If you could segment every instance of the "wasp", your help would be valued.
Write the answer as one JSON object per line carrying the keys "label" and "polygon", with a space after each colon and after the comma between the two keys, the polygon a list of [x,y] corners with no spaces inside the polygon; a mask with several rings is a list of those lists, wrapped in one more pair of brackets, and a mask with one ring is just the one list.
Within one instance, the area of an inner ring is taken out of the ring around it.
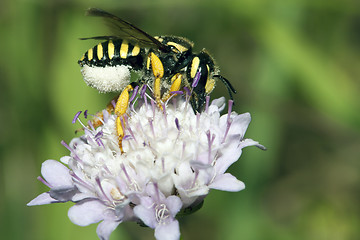
{"label": "wasp", "polygon": [[[231,99],[235,90],[228,80],[219,74],[219,69],[213,59],[205,49],[196,54],[192,50],[194,43],[184,37],[170,36],[152,36],[128,22],[114,15],[100,9],[94,8],[87,9],[86,15],[90,16],[101,17],[108,23],[113,31],[113,35],[109,36],[100,36],[85,38],[81,38],[82,40],[93,39],[103,41],[87,51],[78,62],[81,67],[81,72],[86,83],[102,92],[121,92],[115,107],[115,112],[119,117],[125,114],[128,105],[129,97],[129,92],[133,91],[136,86],[148,86],[152,89],[153,95],[159,107],[172,96],[184,92],[189,94],[191,106],[195,112],[200,112],[203,108],[206,101],[206,97],[212,92],[216,84],[216,79],[222,80],[228,90]],[[131,72],[137,72],[140,76],[136,82],[130,82],[130,78]],[[120,118],[117,126],[119,138],[124,135]]]}

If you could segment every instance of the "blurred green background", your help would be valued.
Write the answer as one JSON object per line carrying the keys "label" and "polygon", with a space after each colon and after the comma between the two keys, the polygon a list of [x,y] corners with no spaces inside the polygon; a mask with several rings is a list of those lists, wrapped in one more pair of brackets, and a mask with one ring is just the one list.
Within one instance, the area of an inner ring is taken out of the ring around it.
{"label": "blurred green background", "polygon": [[[293,240],[314,239],[319,240],[360,239],[360,211],[360,110],[360,5],[358,0],[329,1],[313,0],[245,0],[199,1],[193,0],[171,1],[161,0],[143,1],[27,0],[2,0],[0,4],[0,107],[1,120],[0,135],[0,225],[1,239],[96,239],[95,226],[81,227],[72,224],[66,215],[71,203],[27,208],[25,204],[46,189],[36,178],[40,173],[41,163],[47,159],[57,159],[69,153],[60,143],[62,139],[68,142],[73,137],[76,127],[70,123],[76,111],[87,109],[92,112],[102,109],[113,96],[101,94],[84,84],[76,62],[87,49],[95,45],[96,41],[79,41],[79,37],[102,35],[108,33],[100,19],[84,17],[87,7],[99,7],[116,14],[154,35],[180,35],[195,41],[195,51],[206,48],[212,53],[221,69],[222,75],[229,79],[238,91],[235,97],[237,112],[251,112],[252,121],[246,136],[259,141],[269,149],[265,152],[252,148],[246,148],[240,160],[231,167],[230,171],[247,185],[247,189],[238,193],[212,191],[199,212],[181,220],[182,239],[230,239],[255,240],[260,239]],[[124,222],[112,235],[111,239],[152,239],[154,231]],[[212,98],[228,94],[220,83]]]}

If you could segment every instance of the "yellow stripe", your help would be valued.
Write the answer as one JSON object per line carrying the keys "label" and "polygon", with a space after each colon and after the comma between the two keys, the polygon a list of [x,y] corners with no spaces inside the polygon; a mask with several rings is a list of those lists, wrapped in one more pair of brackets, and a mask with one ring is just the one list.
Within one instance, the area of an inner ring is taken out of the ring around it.
{"label": "yellow stripe", "polygon": [[177,43],[173,42],[168,42],[167,45],[174,46],[178,51],[183,52],[187,51],[189,49]]}
{"label": "yellow stripe", "polygon": [[137,45],[135,45],[132,51],[132,56],[137,56],[140,52],[140,47]]}
{"label": "yellow stripe", "polygon": [[90,62],[93,58],[93,49],[92,48],[88,50],[88,59]]}
{"label": "yellow stripe", "polygon": [[191,78],[194,78],[197,72],[199,66],[200,60],[198,57],[194,57],[196,58],[193,58],[191,68],[190,74]]}
{"label": "yellow stripe", "polygon": [[114,45],[111,39],[108,43],[108,56],[110,60],[113,58],[115,50],[114,47]]}
{"label": "yellow stripe", "polygon": [[103,48],[101,43],[100,42],[97,46],[97,56],[100,61],[103,57]]}
{"label": "yellow stripe", "polygon": [[120,50],[120,57],[124,59],[126,59],[128,54],[128,50],[129,44],[128,46],[128,41],[124,40],[121,45]]}
{"label": "yellow stripe", "polygon": [[153,37],[159,41],[159,42],[163,42],[163,38],[162,38],[158,36]]}
{"label": "yellow stripe", "polygon": [[147,65],[146,66],[149,71],[150,69],[150,64],[151,60],[150,62],[150,56],[148,56],[147,59]]}
{"label": "yellow stripe", "polygon": [[215,86],[215,80],[213,79],[208,79],[205,86],[205,90],[206,94],[210,94],[213,90]]}
{"label": "yellow stripe", "polygon": [[85,57],[85,55],[83,55],[80,60],[81,61],[83,61]]}

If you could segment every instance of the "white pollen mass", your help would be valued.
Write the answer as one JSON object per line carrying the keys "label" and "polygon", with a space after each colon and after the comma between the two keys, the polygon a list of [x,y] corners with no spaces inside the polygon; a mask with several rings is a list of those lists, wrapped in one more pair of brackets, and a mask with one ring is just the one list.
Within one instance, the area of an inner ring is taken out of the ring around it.
{"label": "white pollen mass", "polygon": [[121,65],[117,66],[112,66],[100,67],[84,65],[81,70],[84,80],[86,84],[94,88],[95,88],[101,92],[119,92],[123,90],[130,82],[130,71],[128,66]]}

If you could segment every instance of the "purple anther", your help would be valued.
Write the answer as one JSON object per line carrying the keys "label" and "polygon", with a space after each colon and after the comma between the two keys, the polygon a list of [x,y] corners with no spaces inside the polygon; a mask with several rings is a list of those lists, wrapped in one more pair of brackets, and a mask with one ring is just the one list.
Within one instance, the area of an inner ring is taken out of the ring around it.
{"label": "purple anther", "polygon": [[121,139],[124,140],[128,140],[132,139],[131,135],[126,135]]}
{"label": "purple anther", "polygon": [[200,79],[201,73],[202,72],[198,71],[195,76],[192,84],[192,88],[195,88],[198,84]]}
{"label": "purple anther", "polygon": [[79,116],[82,112],[83,111],[80,111],[76,113],[72,121],[72,124],[74,124],[77,120]]}
{"label": "purple anther", "polygon": [[45,185],[49,187],[50,188],[52,188],[52,185],[51,185],[45,180],[40,176],[38,176],[37,179],[38,180],[44,184]]}
{"label": "purple anther", "polygon": [[132,138],[132,140],[133,138],[136,143],[137,143],[137,141],[131,128],[132,127],[128,127],[128,130]]}
{"label": "purple anther", "polygon": [[90,120],[87,122],[89,127],[91,128],[91,130],[95,131],[95,129],[91,121]]}
{"label": "purple anther", "polygon": [[84,118],[87,119],[88,115],[88,110],[85,110],[84,113]]}
{"label": "purple anther", "polygon": [[75,151],[63,140],[62,139],[61,144],[65,147],[73,154],[73,158],[78,161],[81,162],[83,161],[77,156],[77,155]]}
{"label": "purple anther", "polygon": [[229,100],[228,103],[228,114],[230,114],[232,110],[233,102],[233,100]]}
{"label": "purple anther", "polygon": [[177,128],[180,132],[180,127],[178,118],[175,118],[176,129]]}
{"label": "purple anther", "polygon": [[95,136],[95,139],[98,139],[102,137],[103,135],[103,131],[99,131]]}
{"label": "purple anther", "polygon": [[148,85],[144,84],[141,89],[140,92],[140,96],[143,97],[144,97],[147,87],[147,86]]}
{"label": "purple anther", "polygon": [[99,137],[98,139],[97,137],[96,142],[98,145],[103,147],[104,149],[105,147],[101,139]]}
{"label": "purple anther", "polygon": [[131,178],[127,172],[125,165],[122,163],[121,162],[120,166],[124,173],[129,183],[132,183],[132,179]]}
{"label": "purple anther", "polygon": [[114,100],[112,100],[111,103],[114,109],[116,108],[116,101]]}
{"label": "purple anther", "polygon": [[135,98],[138,93],[139,86],[136,86],[133,91],[133,93],[130,99],[129,98],[129,102],[132,102]]}
{"label": "purple anther", "polygon": [[179,94],[179,95],[183,94],[183,91],[172,91],[169,93],[174,94]]}
{"label": "purple anther", "polygon": [[191,90],[190,92],[189,88],[185,87],[183,88],[188,96],[191,96]]}

